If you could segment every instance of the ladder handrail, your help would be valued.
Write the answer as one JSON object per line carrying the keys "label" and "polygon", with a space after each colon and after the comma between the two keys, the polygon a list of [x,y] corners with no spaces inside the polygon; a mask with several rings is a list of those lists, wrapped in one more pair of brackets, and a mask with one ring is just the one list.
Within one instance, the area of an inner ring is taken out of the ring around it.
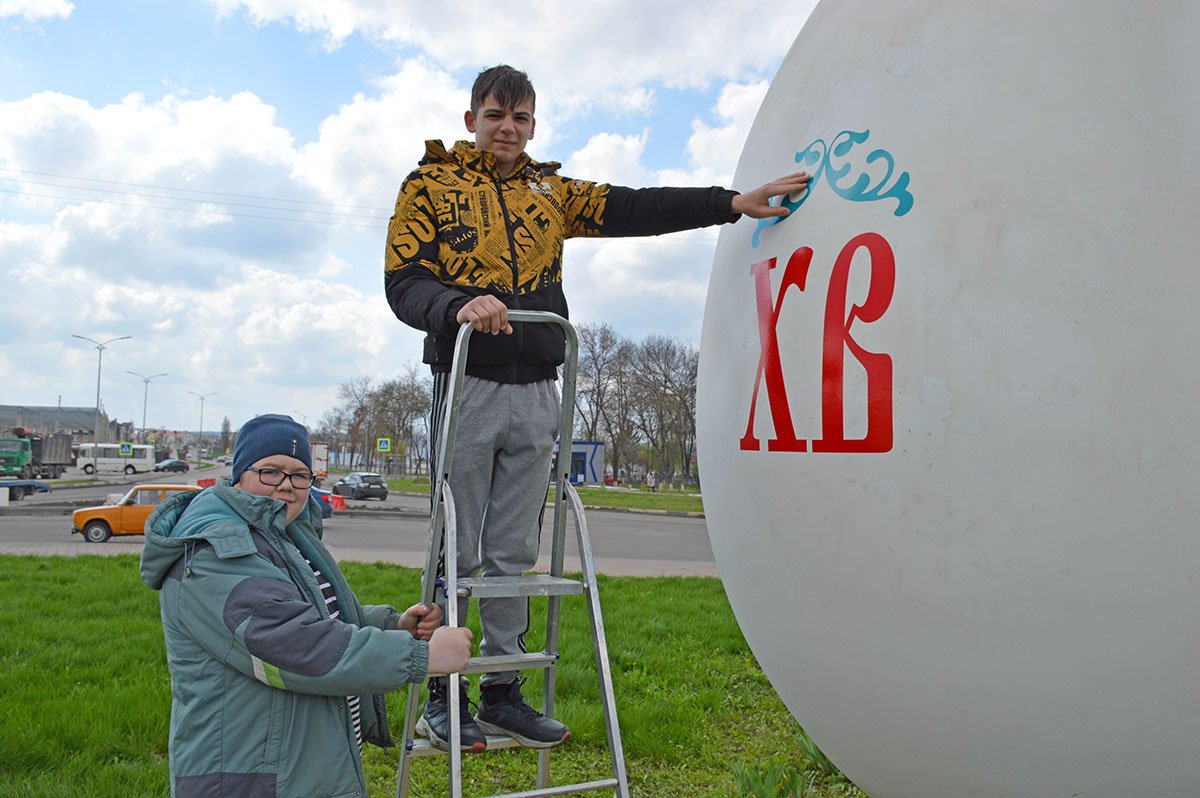
{"label": "ladder handrail", "polygon": [[[429,541],[432,545],[445,520],[441,495],[443,482],[449,477],[451,460],[446,455],[452,450],[456,436],[462,383],[465,377],[469,339],[475,331],[471,323],[463,323],[457,332],[449,383],[446,394],[449,399],[446,404],[438,449],[432,511],[430,520]],[[572,441],[577,376],[578,336],[572,324],[564,317],[548,311],[509,310],[508,315],[509,322],[522,323],[549,323],[558,325],[564,333],[565,343],[558,440],[559,454],[556,465],[555,482],[561,485],[569,475],[569,457],[563,457],[564,441]],[[563,498],[560,491],[556,491],[554,509],[554,540],[556,544],[565,534],[565,518],[561,510]],[[427,604],[434,599],[436,575],[423,579],[422,600]],[[554,549],[551,556],[551,574],[562,576],[564,551]]]}

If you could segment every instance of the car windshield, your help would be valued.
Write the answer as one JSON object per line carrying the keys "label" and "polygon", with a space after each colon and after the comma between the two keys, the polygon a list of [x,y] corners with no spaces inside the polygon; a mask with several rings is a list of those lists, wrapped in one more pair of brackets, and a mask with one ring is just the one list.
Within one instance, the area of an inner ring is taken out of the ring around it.
{"label": "car windshield", "polygon": [[0,452],[16,452],[20,451],[20,442],[12,440],[2,440],[0,443]]}
{"label": "car windshield", "polygon": [[383,482],[382,478],[378,475],[363,475],[362,480],[364,483],[373,484],[382,484]]}

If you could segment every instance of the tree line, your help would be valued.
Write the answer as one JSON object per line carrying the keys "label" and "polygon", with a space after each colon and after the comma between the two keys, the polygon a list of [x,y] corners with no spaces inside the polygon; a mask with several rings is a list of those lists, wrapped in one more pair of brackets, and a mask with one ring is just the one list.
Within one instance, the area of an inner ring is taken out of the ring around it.
{"label": "tree line", "polygon": [[[579,357],[576,392],[575,438],[606,443],[605,461],[617,478],[633,478],[653,469],[661,478],[687,482],[695,480],[695,412],[698,349],[688,342],[655,334],[636,341],[621,335],[606,323],[578,325]],[[367,464],[384,465],[375,451],[375,439],[385,437],[393,441],[393,468],[405,463],[420,474],[427,470],[431,378],[424,365],[409,364],[399,376],[376,384],[364,375],[339,385],[338,404],[321,416],[314,437],[331,445],[331,450],[347,452],[353,463],[364,454]]]}

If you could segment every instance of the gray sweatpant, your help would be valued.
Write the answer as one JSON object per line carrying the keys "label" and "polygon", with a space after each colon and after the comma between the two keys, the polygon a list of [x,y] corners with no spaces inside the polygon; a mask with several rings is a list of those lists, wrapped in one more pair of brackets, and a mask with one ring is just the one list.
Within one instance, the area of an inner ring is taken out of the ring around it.
{"label": "gray sweatpant", "polygon": [[[465,376],[449,480],[455,503],[457,527],[458,577],[519,575],[535,566],[539,548],[541,516],[543,512],[559,418],[560,401],[556,384],[551,380],[527,384],[506,384]],[[479,650],[482,656],[523,653],[529,618],[528,598],[491,598],[478,601],[483,635]],[[439,443],[449,375],[437,374],[434,380],[432,440]],[[484,684],[512,682],[519,675],[514,671],[484,674]],[[465,623],[467,601],[459,601],[459,623]],[[436,467],[436,452],[431,452],[431,461]]]}

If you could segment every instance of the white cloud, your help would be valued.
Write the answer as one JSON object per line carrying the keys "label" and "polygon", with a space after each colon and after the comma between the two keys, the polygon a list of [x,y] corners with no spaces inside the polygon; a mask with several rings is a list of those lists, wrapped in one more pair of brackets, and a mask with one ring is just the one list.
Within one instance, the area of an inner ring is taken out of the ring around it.
{"label": "white cloud", "polygon": [[715,80],[752,76],[780,61],[815,5],[815,0],[783,4],[759,0],[731,4],[717,0],[662,0],[658,2],[546,3],[539,0],[513,0],[494,14],[473,3],[406,3],[401,6],[369,0],[209,0],[221,16],[242,12],[255,24],[289,23],[302,32],[322,35],[328,47],[340,47],[353,33],[391,48],[419,48],[434,62],[452,70],[474,70],[503,61],[528,71],[540,93],[569,115],[594,106],[619,111],[645,111],[652,95],[652,83],[671,88],[704,88]]}
{"label": "white cloud", "polygon": [[65,0],[0,0],[0,18],[19,16],[30,22],[48,18],[68,18],[74,10],[74,4]]}
{"label": "white cloud", "polygon": [[692,131],[685,148],[689,163],[688,169],[673,169],[660,172],[659,177],[663,185],[729,185],[737,164],[737,160],[769,84],[765,80],[749,84],[728,83],[722,88],[712,112],[715,119],[715,125],[700,119],[693,120]]}
{"label": "white cloud", "polygon": [[597,134],[588,141],[585,146],[571,155],[564,165],[562,174],[587,180],[600,178],[605,182],[629,186],[643,186],[652,180],[652,175],[642,162],[649,131],[643,131],[639,136],[623,136],[607,133]]}
{"label": "white cloud", "polygon": [[375,95],[357,93],[351,101],[321,123],[318,140],[303,147],[297,155],[294,174],[301,181],[321,188],[323,194],[335,202],[366,205],[372,208],[389,209],[394,205],[398,186],[424,153],[424,139],[441,137],[452,143],[454,139],[466,135],[463,120],[464,109],[469,105],[469,93],[457,85],[447,73],[429,67],[423,60],[403,62],[396,74],[377,82]]}
{"label": "white cloud", "polygon": [[[420,357],[420,337],[396,322],[379,291],[379,259],[373,256],[366,268],[354,253],[358,237],[370,239],[372,253],[382,250],[382,229],[346,232],[320,225],[285,224],[246,217],[285,213],[258,206],[272,204],[247,195],[289,196],[318,201],[358,197],[387,151],[386,123],[360,165],[348,156],[338,168],[319,169],[320,155],[351,144],[352,135],[337,136],[364,108],[327,122],[324,141],[299,152],[289,132],[276,124],[275,111],[252,94],[191,99],[168,96],[152,102],[137,94],[101,108],[62,94],[44,93],[0,106],[0,176],[24,196],[0,195],[0,268],[8,288],[0,332],[8,364],[3,401],[37,404],[89,405],[95,398],[95,360],[71,332],[98,339],[132,335],[110,347],[104,358],[103,402],[120,419],[140,418],[141,383],[123,372],[169,373],[151,388],[150,421],[174,428],[195,427],[188,390],[220,393],[208,402],[214,428],[223,414],[238,424],[256,412],[297,410],[317,416],[333,404],[337,385],[360,374],[388,377]],[[219,196],[166,191],[153,185],[227,192]],[[402,173],[380,179],[393,193]],[[49,332],[44,327],[48,314],[64,320]],[[181,203],[179,197],[208,197],[205,204]],[[35,197],[31,194],[53,194],[74,199]]]}

